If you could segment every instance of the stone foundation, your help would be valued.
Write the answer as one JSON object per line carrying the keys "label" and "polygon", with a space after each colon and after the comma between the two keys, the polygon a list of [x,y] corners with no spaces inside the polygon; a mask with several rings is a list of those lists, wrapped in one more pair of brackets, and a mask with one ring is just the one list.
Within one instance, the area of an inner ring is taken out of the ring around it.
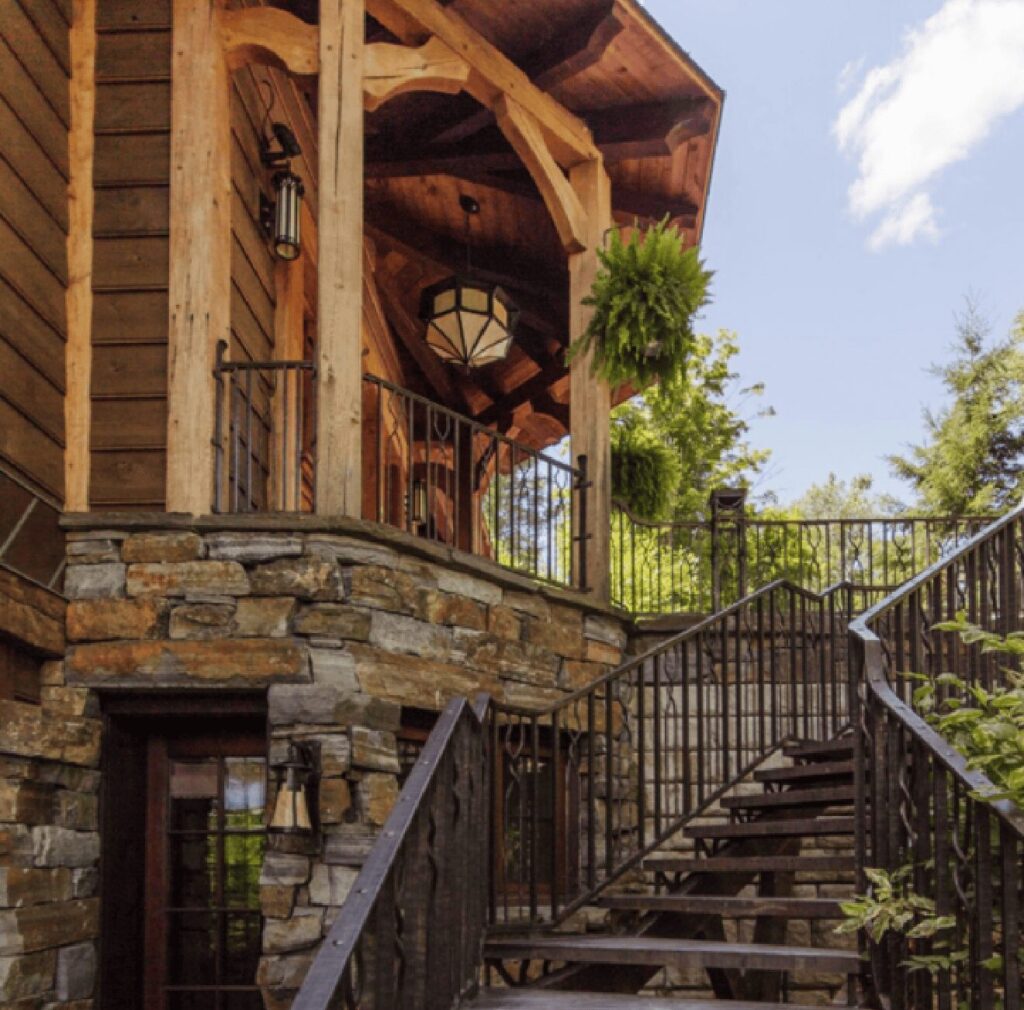
{"label": "stone foundation", "polygon": [[533,708],[548,704],[593,681],[622,660],[626,643],[625,624],[614,613],[594,607],[586,596],[549,589],[468,556],[368,524],[346,523],[343,532],[312,518],[282,530],[279,522],[109,516],[69,519],[66,683],[83,705],[91,693],[224,688],[267,693],[271,764],[284,757],[290,739],[310,743],[320,756],[319,813],[322,844],[298,845],[272,837],[261,880],[264,956],[258,976],[268,1008],[287,1007],[399,793],[399,743],[404,711],[439,712],[450,698],[487,692],[496,699]]}

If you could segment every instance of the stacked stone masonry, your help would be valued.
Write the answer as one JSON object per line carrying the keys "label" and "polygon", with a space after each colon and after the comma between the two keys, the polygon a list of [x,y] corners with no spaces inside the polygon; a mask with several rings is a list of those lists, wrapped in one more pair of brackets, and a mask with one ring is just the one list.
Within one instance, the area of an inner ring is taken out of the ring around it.
{"label": "stacked stone masonry", "polygon": [[464,565],[426,547],[319,531],[226,530],[195,524],[133,529],[77,528],[68,533],[66,689],[87,704],[94,693],[219,688],[267,693],[271,765],[284,757],[290,739],[310,744],[319,756],[318,816],[323,841],[304,847],[272,836],[261,879],[261,903],[265,920],[259,980],[268,1009],[287,1008],[400,791],[399,735],[404,708],[438,712],[451,697],[482,693],[527,708],[544,706],[593,681],[623,659],[626,643],[625,622],[576,595],[546,589],[478,561]]}

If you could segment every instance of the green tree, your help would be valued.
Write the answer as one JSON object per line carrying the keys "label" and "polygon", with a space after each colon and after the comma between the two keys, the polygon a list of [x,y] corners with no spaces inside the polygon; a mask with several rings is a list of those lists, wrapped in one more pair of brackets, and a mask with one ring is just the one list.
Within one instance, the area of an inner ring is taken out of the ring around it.
{"label": "green tree", "polygon": [[802,496],[793,502],[791,510],[797,518],[813,520],[838,519],[852,519],[894,516],[905,510],[904,506],[893,496],[873,492],[874,478],[868,474],[854,475],[847,483],[831,471],[824,482],[811,485]]}
{"label": "green tree", "polygon": [[970,298],[963,313],[957,317],[957,338],[951,363],[934,367],[952,401],[938,412],[924,411],[926,434],[923,444],[911,446],[908,454],[888,457],[894,473],[912,486],[920,509],[933,514],[964,515],[1004,510],[1018,500],[1024,483],[1024,313],[1019,315],[1008,337],[992,342],[990,328]]}
{"label": "green tree", "polygon": [[[765,392],[762,383],[740,389],[733,361],[739,350],[736,333],[721,331],[715,336],[699,335],[683,381],[650,388],[639,397],[619,407],[613,414],[613,444],[633,448],[641,445],[669,447],[672,457],[661,465],[662,480],[670,485],[671,493],[656,502],[662,513],[642,518],[672,518],[679,521],[706,519],[709,492],[716,487],[737,486],[750,487],[763,472],[771,453],[753,447],[749,441],[750,420],[743,411]],[[613,483],[620,494],[626,494],[631,487],[626,463],[635,466],[635,450],[631,456],[613,454]],[[758,412],[762,415],[773,413],[769,407]]]}

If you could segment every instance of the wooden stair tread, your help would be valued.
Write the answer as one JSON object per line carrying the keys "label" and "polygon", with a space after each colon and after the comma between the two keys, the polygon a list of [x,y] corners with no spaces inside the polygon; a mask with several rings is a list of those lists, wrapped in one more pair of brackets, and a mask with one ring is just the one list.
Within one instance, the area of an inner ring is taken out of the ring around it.
{"label": "wooden stair tread", "polygon": [[719,941],[647,937],[549,935],[535,938],[498,938],[487,941],[485,956],[492,959],[509,960],[527,959],[576,963],[656,966],[670,966],[682,968],[710,967],[765,970],[831,972],[846,974],[856,972],[860,963],[858,953],[821,948],[764,944],[744,944]]}
{"label": "wooden stair tread", "polygon": [[855,817],[819,817],[818,818],[768,819],[734,823],[699,825],[685,829],[685,835],[690,838],[707,838],[720,839],[725,838],[780,837],[853,834],[855,830]]}
{"label": "wooden stair tread", "polygon": [[709,915],[718,915],[728,918],[754,918],[759,917],[813,919],[842,919],[843,914],[838,901],[824,899],[759,896],[751,897],[661,894],[657,895],[609,895],[598,900],[597,905],[609,909]]}
{"label": "wooden stair tread", "polygon": [[851,778],[854,772],[853,763],[849,761],[838,762],[821,762],[763,770],[754,773],[754,778],[760,782],[796,782],[824,778]]}
{"label": "wooden stair tread", "polygon": [[826,806],[852,803],[855,799],[855,788],[852,784],[832,787],[811,788],[725,797],[720,801],[725,809],[756,809],[806,805],[817,805]]}
{"label": "wooden stair tread", "polygon": [[466,1004],[467,1010],[553,1010],[807,1010],[792,1004],[739,1001],[697,1000],[607,993],[562,991],[524,988],[520,989],[485,989],[472,1001]]}
{"label": "wooden stair tread", "polygon": [[855,858],[848,856],[793,856],[765,856],[661,857],[652,857],[644,861],[643,867],[648,870],[661,870],[669,872],[723,872],[746,873],[769,872],[822,872],[855,870]]}
{"label": "wooden stair tread", "polygon": [[783,748],[783,753],[786,757],[804,760],[821,760],[834,759],[838,755],[853,756],[855,743],[853,736],[848,736],[822,742],[809,741],[788,745]]}

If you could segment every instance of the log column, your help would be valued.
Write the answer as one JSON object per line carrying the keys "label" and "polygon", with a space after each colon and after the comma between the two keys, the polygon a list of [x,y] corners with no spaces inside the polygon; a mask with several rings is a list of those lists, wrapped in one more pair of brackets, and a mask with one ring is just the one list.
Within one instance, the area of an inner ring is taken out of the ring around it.
{"label": "log column", "polygon": [[[611,482],[610,431],[611,392],[607,383],[594,377],[591,372],[592,355],[574,358],[571,366],[570,387],[570,431],[573,462],[581,455],[586,455],[591,486],[587,492],[587,517],[586,584],[598,601],[605,602],[609,599]],[[585,330],[594,311],[580,303],[590,291],[599,266],[597,252],[601,247],[605,231],[611,225],[611,185],[602,161],[596,159],[583,162],[570,170],[570,182],[585,212],[586,249],[569,256],[570,288],[570,338],[575,341]]]}
{"label": "log column", "polygon": [[318,389],[316,512],[322,514],[361,517],[361,500],[363,185],[363,124],[364,0],[320,0],[319,67],[319,216],[318,339],[317,343]]}
{"label": "log column", "polygon": [[170,225],[167,488],[167,510],[206,514],[213,506],[215,389],[213,374],[217,342],[230,336],[231,183],[230,165],[229,77],[217,21],[217,0],[173,0]]}

